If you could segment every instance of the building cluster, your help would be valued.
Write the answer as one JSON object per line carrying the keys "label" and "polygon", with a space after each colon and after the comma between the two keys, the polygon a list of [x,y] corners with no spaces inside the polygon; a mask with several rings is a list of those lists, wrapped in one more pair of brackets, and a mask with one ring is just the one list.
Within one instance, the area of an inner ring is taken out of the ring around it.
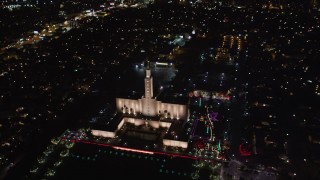
{"label": "building cluster", "polygon": [[[320,177],[315,173],[306,173],[308,169],[315,171],[319,170],[320,118],[318,102],[320,98],[320,79],[319,70],[320,41],[319,36],[320,32],[319,5],[318,1],[309,1],[304,3],[280,1],[256,2],[242,4],[236,1],[229,1],[225,3],[201,1],[169,1],[165,3],[157,1],[123,1],[107,2],[68,1],[64,2],[28,1],[2,1],[0,5],[0,123],[0,168],[13,166],[24,148],[36,147],[37,143],[46,141],[45,137],[76,124],[91,124],[104,122],[98,126],[93,126],[92,139],[123,146],[133,146],[147,150],[151,149],[177,153],[209,160],[223,161],[234,159],[239,160],[224,165],[222,175],[227,177],[242,176],[248,171],[253,172],[264,169],[283,178]],[[101,106],[99,117],[91,118]],[[145,61],[150,61],[151,67],[146,65]]]}

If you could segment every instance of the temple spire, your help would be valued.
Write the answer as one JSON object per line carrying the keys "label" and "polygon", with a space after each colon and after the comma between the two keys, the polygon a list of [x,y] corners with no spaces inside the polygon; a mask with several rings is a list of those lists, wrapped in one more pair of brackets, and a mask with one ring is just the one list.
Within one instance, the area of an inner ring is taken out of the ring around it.
{"label": "temple spire", "polygon": [[150,63],[150,62],[151,61],[147,60],[146,74],[146,78],[150,78],[151,76]]}
{"label": "temple spire", "polygon": [[150,67],[150,62],[151,61],[147,60],[147,68],[149,71]]}
{"label": "temple spire", "polygon": [[152,98],[153,96],[153,81],[151,76],[150,63],[148,60],[147,63],[146,73],[145,82],[145,97],[148,98]]}

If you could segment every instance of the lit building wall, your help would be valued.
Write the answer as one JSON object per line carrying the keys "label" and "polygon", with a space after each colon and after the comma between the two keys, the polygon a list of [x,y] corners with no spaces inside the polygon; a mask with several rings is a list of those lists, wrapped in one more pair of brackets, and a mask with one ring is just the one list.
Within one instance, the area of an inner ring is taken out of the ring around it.
{"label": "lit building wall", "polygon": [[133,114],[136,113],[140,113],[141,111],[141,106],[139,100],[127,99],[120,98],[116,98],[116,107],[118,112]]}
{"label": "lit building wall", "polygon": [[119,124],[118,123],[117,130],[121,129],[121,128],[123,125],[125,121],[123,118]]}
{"label": "lit building wall", "polygon": [[168,128],[172,125],[171,124],[170,122],[160,122],[159,126],[160,124],[160,127],[166,128]]}
{"label": "lit building wall", "polygon": [[154,128],[159,128],[159,121],[148,121],[148,125]]}
{"label": "lit building wall", "polygon": [[160,110],[161,114],[168,118],[183,119],[187,119],[188,113],[188,109],[187,105],[174,104],[166,103],[161,103]]}
{"label": "lit building wall", "polygon": [[163,144],[167,146],[173,146],[177,147],[186,148],[188,147],[188,142],[180,141],[165,139],[163,139]]}
{"label": "lit building wall", "polygon": [[134,124],[136,126],[146,125],[146,121],[148,124],[148,126],[150,126],[154,128],[159,128],[160,124],[159,121],[147,120],[142,119],[130,118],[125,117],[124,120],[126,122]]}
{"label": "lit building wall", "polygon": [[111,138],[115,137],[115,132],[104,131],[100,130],[92,130],[92,135],[97,136],[103,137],[107,137]]}
{"label": "lit building wall", "polygon": [[157,116],[159,113],[163,115],[168,118],[179,119],[187,119],[188,115],[188,109],[187,105],[165,103],[160,102],[162,101],[157,101],[154,99],[150,99],[144,98],[137,100],[128,99],[116,98],[116,107],[118,112],[133,114],[137,113],[141,113],[146,116]]}
{"label": "lit building wall", "polygon": [[141,119],[135,119],[134,124],[136,126],[140,126],[145,124],[145,121]]}
{"label": "lit building wall", "polygon": [[134,124],[135,120],[135,118],[128,118],[126,117],[124,118],[126,122]]}
{"label": "lit building wall", "polygon": [[158,112],[157,114],[157,103],[155,99],[143,98],[141,99],[142,103],[142,114],[146,116],[157,116]]}

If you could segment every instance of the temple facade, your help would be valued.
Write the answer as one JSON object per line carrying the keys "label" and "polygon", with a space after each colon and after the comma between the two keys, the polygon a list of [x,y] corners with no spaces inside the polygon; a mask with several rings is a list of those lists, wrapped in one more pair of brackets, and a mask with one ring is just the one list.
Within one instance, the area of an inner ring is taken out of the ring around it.
{"label": "temple facade", "polygon": [[152,117],[161,115],[166,118],[177,119],[187,119],[188,113],[188,106],[185,104],[175,104],[163,102],[159,101],[153,97],[153,80],[149,66],[148,66],[146,70],[146,76],[144,80],[145,87],[145,91],[144,96],[139,99],[134,99],[116,98],[116,107],[119,112],[127,113],[132,114],[142,114],[143,116]]}
{"label": "temple facade", "polygon": [[[174,104],[170,103],[162,102],[153,97],[153,80],[151,74],[151,70],[148,64],[146,71],[146,76],[144,80],[145,90],[144,95],[140,99],[136,99],[116,98],[116,107],[120,118],[116,118],[116,120],[113,125],[109,125],[108,128],[92,128],[92,135],[96,136],[111,138],[115,138],[117,133],[121,128],[126,123],[132,124],[138,127],[139,126],[151,127],[156,129],[163,128],[167,129],[170,132],[172,130],[171,126],[174,124],[183,124],[181,123],[187,120],[189,112],[188,105],[186,104]],[[168,146],[174,146],[184,148],[188,148],[188,140],[186,139],[183,140],[177,139],[177,136],[172,138],[166,138],[166,135],[162,140],[163,145]]]}

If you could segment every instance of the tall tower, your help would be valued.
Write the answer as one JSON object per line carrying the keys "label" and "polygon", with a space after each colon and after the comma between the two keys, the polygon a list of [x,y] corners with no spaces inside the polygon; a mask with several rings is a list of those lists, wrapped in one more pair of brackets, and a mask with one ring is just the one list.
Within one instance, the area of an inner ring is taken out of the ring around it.
{"label": "tall tower", "polygon": [[143,98],[142,99],[142,114],[146,116],[156,116],[158,111],[157,103],[155,99],[153,97],[153,80],[151,76],[151,73],[149,61],[147,63],[146,74],[146,76],[144,81],[145,85],[145,94]]}
{"label": "tall tower", "polygon": [[145,85],[145,98],[150,99],[153,97],[153,80],[151,76],[151,73],[149,61],[148,61],[146,72],[146,76],[144,81]]}

